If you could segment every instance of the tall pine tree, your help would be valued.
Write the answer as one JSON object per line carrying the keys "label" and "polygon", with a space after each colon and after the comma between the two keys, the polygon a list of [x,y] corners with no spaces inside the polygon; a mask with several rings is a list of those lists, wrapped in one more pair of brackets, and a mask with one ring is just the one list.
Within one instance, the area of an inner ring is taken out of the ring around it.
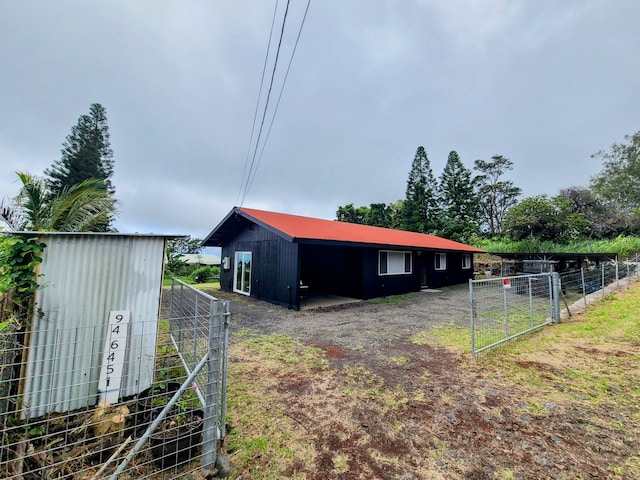
{"label": "tall pine tree", "polygon": [[[62,148],[60,160],[56,161],[50,169],[46,169],[47,183],[52,196],[60,195],[66,190],[86,180],[95,179],[102,181],[105,189],[108,194],[112,196],[116,193],[111,181],[114,170],[113,152],[110,147],[110,138],[107,120],[106,111],[102,105],[96,103],[91,105],[89,114],[80,116],[76,125],[72,127],[71,133],[67,136]],[[108,222],[96,227],[96,231],[103,231],[108,230],[113,219],[110,215]]]}
{"label": "tall pine tree", "polygon": [[406,197],[403,206],[403,229],[423,233],[437,233],[441,225],[437,193],[438,187],[437,182],[433,174],[427,154],[423,146],[419,146],[414,158],[407,182]]}
{"label": "tall pine tree", "polygon": [[442,210],[443,223],[441,233],[446,238],[467,243],[472,235],[479,233],[479,201],[474,189],[471,171],[465,167],[456,151],[451,151],[440,179],[440,203]]}

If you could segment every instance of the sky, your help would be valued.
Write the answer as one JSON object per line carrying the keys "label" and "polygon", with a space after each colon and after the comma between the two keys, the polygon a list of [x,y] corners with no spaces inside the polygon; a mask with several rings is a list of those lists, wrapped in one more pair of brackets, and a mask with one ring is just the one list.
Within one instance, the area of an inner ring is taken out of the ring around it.
{"label": "sky", "polygon": [[[435,176],[440,177],[450,151],[456,150],[469,170],[475,161],[502,154],[515,164],[505,177],[523,190],[523,197],[558,194],[562,188],[588,185],[591,177],[602,170],[602,160],[591,155],[640,130],[640,27],[640,1],[624,0],[312,0],[292,59],[307,0],[290,1],[260,145],[255,145],[286,6],[285,0],[139,0],[133,1],[35,0],[27,2],[0,1],[0,196],[8,200],[18,192],[16,170],[40,175],[59,158],[63,141],[93,102],[106,108],[115,165],[114,184],[119,205],[116,228],[125,233],[180,234],[203,239],[235,205],[334,220],[338,206],[393,202],[404,198],[408,174],[418,145],[425,147]],[[266,56],[275,11],[274,38]],[[246,191],[246,172],[254,173]]]}

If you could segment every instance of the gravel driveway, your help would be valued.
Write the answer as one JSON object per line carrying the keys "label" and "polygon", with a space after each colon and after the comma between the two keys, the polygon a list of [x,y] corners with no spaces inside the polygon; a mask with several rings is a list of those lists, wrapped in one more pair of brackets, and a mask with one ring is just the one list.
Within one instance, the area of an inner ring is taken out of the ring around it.
{"label": "gravel driveway", "polygon": [[299,339],[304,342],[338,346],[344,348],[383,347],[402,338],[407,338],[418,332],[427,330],[434,326],[454,323],[461,326],[469,325],[469,293],[467,284],[462,284],[438,289],[425,290],[404,295],[364,301],[342,305],[297,311],[291,310],[252,298],[226,292],[214,292],[218,298],[230,300],[232,317],[231,324],[231,337],[243,330],[267,334],[284,333]]}

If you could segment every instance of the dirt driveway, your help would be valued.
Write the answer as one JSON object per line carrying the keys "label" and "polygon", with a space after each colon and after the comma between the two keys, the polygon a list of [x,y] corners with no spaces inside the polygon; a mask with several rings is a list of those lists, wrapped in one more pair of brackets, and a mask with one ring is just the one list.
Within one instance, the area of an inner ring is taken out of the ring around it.
{"label": "dirt driveway", "polygon": [[411,294],[307,310],[295,311],[240,295],[235,295],[224,292],[216,292],[218,298],[230,299],[232,316],[231,334],[246,329],[265,334],[278,333],[285,333],[306,342],[352,349],[387,348],[400,339],[406,339],[418,332],[427,330],[437,325],[456,323],[461,326],[468,325],[469,319],[469,291],[467,285],[458,285],[436,290],[425,290]]}
{"label": "dirt driveway", "polygon": [[[211,292],[219,298],[231,300],[231,364],[242,366],[237,380],[247,384],[272,378],[271,396],[263,408],[290,419],[293,426],[286,434],[291,437],[300,429],[299,445],[307,444],[315,450],[303,460],[293,454],[282,475],[268,478],[416,480],[420,479],[606,479],[635,478],[638,473],[638,405],[622,414],[606,402],[590,402],[586,396],[571,393],[561,370],[540,357],[521,362],[520,369],[551,378],[552,390],[536,391],[536,386],[502,378],[494,369],[463,354],[428,342],[416,342],[414,338],[438,325],[468,325],[468,286],[462,285],[397,297],[317,310],[293,311],[250,298],[221,292]],[[268,365],[258,353],[241,346],[245,333],[286,334],[325,351],[331,369],[313,372]],[[260,455],[239,473],[244,480],[264,478],[257,473],[273,462],[265,455]],[[621,368],[636,369],[633,358],[620,353]],[[574,351],[595,356],[604,355],[598,348],[588,351]],[[264,437],[278,434],[261,432]]]}

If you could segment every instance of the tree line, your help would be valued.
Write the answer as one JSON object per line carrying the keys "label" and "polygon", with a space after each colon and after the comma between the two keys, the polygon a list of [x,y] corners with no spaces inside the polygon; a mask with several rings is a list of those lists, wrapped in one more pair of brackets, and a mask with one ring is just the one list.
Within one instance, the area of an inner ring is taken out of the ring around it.
{"label": "tree line", "polygon": [[500,235],[503,222],[506,211],[516,202],[521,190],[510,181],[503,178],[506,172],[513,168],[513,163],[502,155],[495,155],[489,161],[476,160],[474,164],[475,175],[464,164],[456,151],[450,152],[442,174],[436,179],[424,146],[419,146],[413,159],[407,180],[405,198],[388,205],[381,203],[375,203],[368,206],[356,207],[352,204],[338,207],[336,219],[340,221],[432,234],[463,242],[471,242],[473,238],[485,234],[492,236]]}
{"label": "tree line", "polygon": [[562,189],[556,196],[540,195],[520,199],[522,190],[506,177],[513,168],[515,163],[501,155],[495,155],[489,160],[474,160],[473,170],[466,167],[456,151],[451,151],[441,175],[436,179],[424,146],[419,146],[412,162],[406,185],[405,197],[391,204],[379,203],[356,207],[352,204],[337,207],[336,220],[341,221],[432,234],[466,243],[473,243],[480,239],[504,239],[516,241],[529,239],[563,244],[582,239],[606,239],[624,235],[636,235],[640,230],[640,131],[624,138],[624,142],[614,143],[609,150],[597,152],[592,157],[602,159],[603,170],[592,178],[588,186],[573,186]]}

